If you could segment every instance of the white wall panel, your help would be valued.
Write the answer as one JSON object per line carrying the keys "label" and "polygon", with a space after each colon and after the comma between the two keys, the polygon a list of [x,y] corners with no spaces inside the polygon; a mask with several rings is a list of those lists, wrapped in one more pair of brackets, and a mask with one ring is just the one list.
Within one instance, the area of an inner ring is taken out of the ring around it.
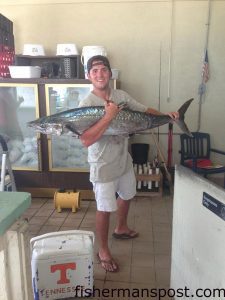
{"label": "white wall panel", "polygon": [[[199,295],[203,295],[202,299],[223,299],[225,291],[221,292],[220,298],[218,292],[213,289],[224,289],[225,283],[225,262],[224,257],[225,235],[225,190],[213,184],[207,180],[197,175],[188,169],[180,166],[176,168],[174,196],[173,221],[172,248],[171,281],[171,287],[175,289],[187,287],[189,290],[189,295],[193,295],[192,300],[201,298],[196,296],[196,291],[201,288],[205,290],[205,296],[203,291],[199,291]],[[219,216],[214,213],[203,205],[203,193],[206,193],[216,199],[209,203],[213,209],[216,209],[216,200],[221,201],[221,207],[218,206]],[[215,291],[215,298],[212,293],[210,297],[206,296]],[[184,297],[182,298],[178,297],[174,299],[187,299]],[[224,207],[222,212],[221,208]]]}

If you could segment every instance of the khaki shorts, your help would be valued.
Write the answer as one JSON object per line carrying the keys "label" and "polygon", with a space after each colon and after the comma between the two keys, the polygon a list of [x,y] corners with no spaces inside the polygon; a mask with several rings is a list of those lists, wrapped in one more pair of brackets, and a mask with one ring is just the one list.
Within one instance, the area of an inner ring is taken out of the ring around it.
{"label": "khaki shorts", "polygon": [[118,210],[117,209],[116,192],[122,200],[129,200],[133,198],[135,196],[136,192],[136,180],[134,172],[132,168],[126,173],[119,178],[111,182],[103,183],[98,183],[100,182],[93,183],[93,189],[95,194],[95,198],[97,203],[97,210],[100,211],[107,211],[109,212]]}

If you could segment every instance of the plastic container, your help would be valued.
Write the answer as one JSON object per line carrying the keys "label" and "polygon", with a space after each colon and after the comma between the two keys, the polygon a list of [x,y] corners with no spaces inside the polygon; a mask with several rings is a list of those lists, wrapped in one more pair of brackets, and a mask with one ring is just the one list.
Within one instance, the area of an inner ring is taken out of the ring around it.
{"label": "plastic container", "polygon": [[119,70],[117,69],[111,69],[112,75],[112,79],[118,79],[119,77]]}
{"label": "plastic container", "polygon": [[71,230],[70,231],[54,232],[35,237],[30,240],[30,242],[32,257],[31,265],[32,269],[32,280],[34,299],[56,299],[84,297],[90,296],[93,290],[93,255],[94,233],[89,231]]}
{"label": "plastic container", "polygon": [[78,50],[75,44],[57,44],[57,48],[56,53],[57,56],[63,56],[78,55]]}
{"label": "plastic container", "polygon": [[37,66],[9,66],[9,69],[11,78],[40,78],[41,76],[41,67]]}
{"label": "plastic container", "polygon": [[139,143],[133,143],[135,144],[131,144],[131,150],[133,161],[133,163],[138,164],[143,164],[147,163],[148,159],[149,144]]}
{"label": "plastic container", "polygon": [[96,55],[100,55],[107,56],[107,54],[106,50],[104,46],[85,46],[82,48],[81,61],[84,67],[85,76],[87,79],[87,61],[92,57]]}
{"label": "plastic container", "polygon": [[23,51],[23,55],[38,56],[44,56],[45,54],[43,45],[35,44],[24,44]]}

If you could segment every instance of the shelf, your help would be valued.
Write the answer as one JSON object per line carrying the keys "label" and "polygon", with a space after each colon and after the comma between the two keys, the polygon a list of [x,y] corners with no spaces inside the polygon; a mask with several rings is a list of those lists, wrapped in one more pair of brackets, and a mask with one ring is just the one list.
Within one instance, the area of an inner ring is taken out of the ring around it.
{"label": "shelf", "polygon": [[81,55],[59,56],[39,56],[19,55],[15,55],[15,65],[20,66],[40,66],[42,69],[42,74],[46,74],[46,77],[50,78],[77,79],[84,79],[84,68],[81,62]]}
{"label": "shelf", "polygon": [[[1,78],[0,76],[0,83],[25,83],[23,84],[30,83],[43,85],[48,84],[91,84],[91,82],[87,79],[75,79],[55,78],[11,78]],[[119,81],[115,79],[111,79],[110,82],[110,86],[115,89],[119,87]]]}
{"label": "shelf", "polygon": [[144,174],[136,174],[136,180],[139,181],[160,181],[161,179],[161,175],[159,174],[150,174],[152,175]]}

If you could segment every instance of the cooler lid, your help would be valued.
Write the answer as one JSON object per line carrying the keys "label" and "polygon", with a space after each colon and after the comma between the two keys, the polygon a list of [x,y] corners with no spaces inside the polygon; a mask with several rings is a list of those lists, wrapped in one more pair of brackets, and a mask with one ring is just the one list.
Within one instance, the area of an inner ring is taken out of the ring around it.
{"label": "cooler lid", "polygon": [[93,248],[94,236],[93,232],[82,231],[76,230],[72,230],[70,231],[60,232],[56,232],[47,234],[40,236],[31,239],[31,243],[32,259],[38,258],[39,259],[46,259],[58,256],[73,255],[79,256],[88,255],[92,254]]}

